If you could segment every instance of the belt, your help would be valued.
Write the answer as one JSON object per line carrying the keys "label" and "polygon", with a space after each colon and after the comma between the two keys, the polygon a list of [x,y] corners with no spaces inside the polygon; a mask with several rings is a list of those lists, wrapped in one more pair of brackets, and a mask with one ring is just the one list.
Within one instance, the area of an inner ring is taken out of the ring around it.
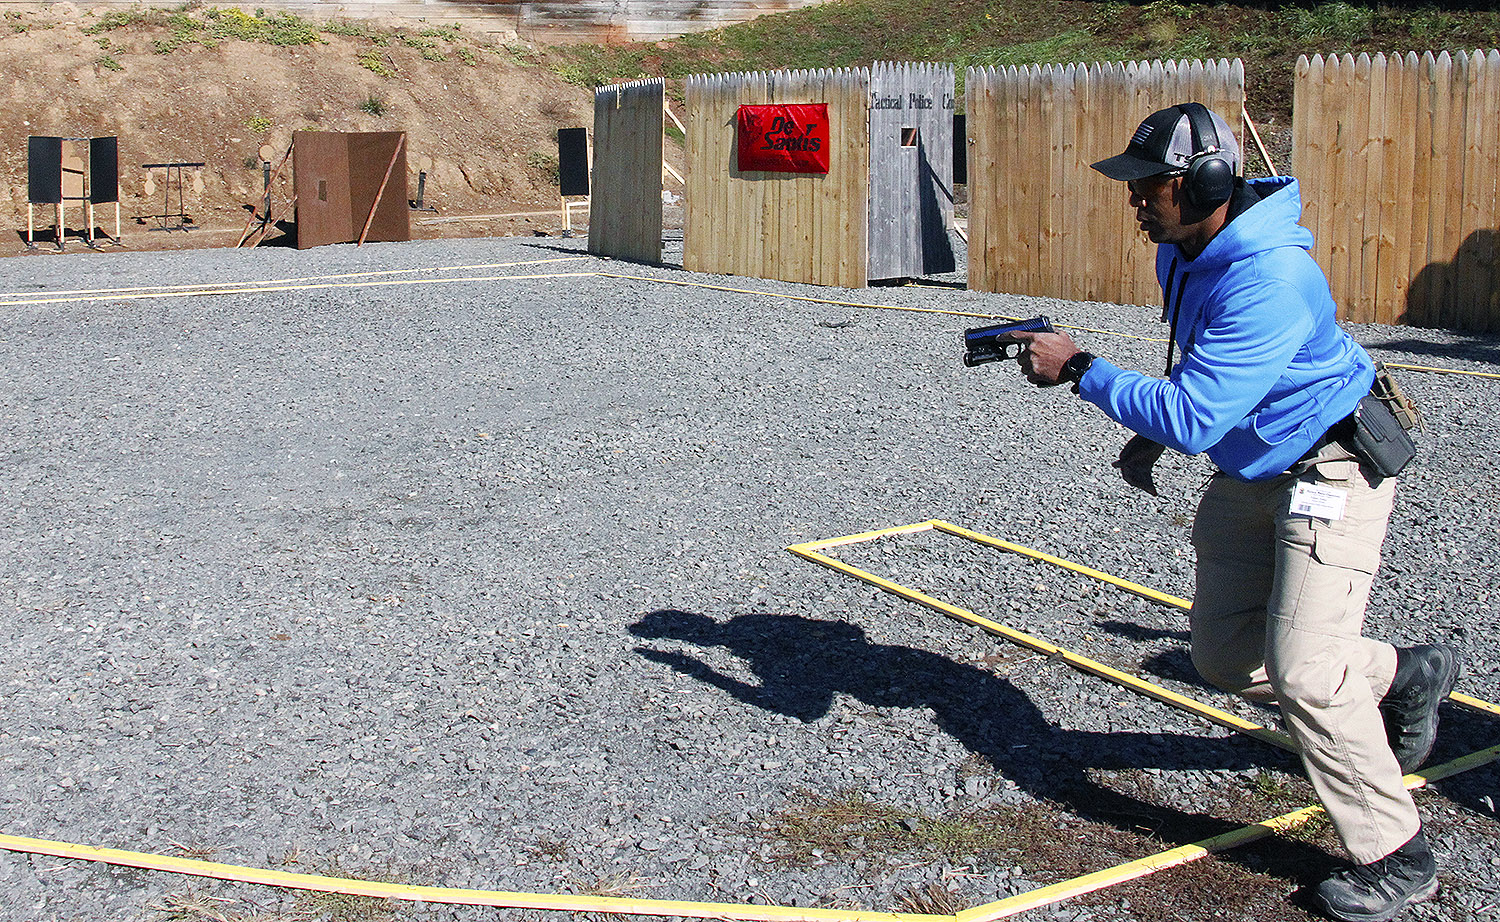
{"label": "belt", "polygon": [[1303,456],[1298,460],[1299,464],[1311,460],[1328,445],[1353,435],[1355,424],[1354,412],[1346,417],[1332,425],[1324,434],[1317,439]]}

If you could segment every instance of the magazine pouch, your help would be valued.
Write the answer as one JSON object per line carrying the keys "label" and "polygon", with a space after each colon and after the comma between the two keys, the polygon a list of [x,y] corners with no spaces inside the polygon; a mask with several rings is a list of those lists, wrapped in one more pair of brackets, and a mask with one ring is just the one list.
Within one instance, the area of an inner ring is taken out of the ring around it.
{"label": "magazine pouch", "polygon": [[1407,430],[1421,423],[1421,414],[1382,365],[1377,365],[1377,374],[1369,395],[1362,397],[1354,413],[1353,439],[1355,452],[1383,477],[1397,476],[1415,455],[1416,447]]}

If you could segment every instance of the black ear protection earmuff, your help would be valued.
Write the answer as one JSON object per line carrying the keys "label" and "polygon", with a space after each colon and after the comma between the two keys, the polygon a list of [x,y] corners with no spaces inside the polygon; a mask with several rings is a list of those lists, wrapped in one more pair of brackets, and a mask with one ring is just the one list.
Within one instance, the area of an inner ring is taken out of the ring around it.
{"label": "black ear protection earmuff", "polygon": [[1215,123],[1207,109],[1201,103],[1191,102],[1175,106],[1188,117],[1194,153],[1187,167],[1183,186],[1184,196],[1189,205],[1206,212],[1211,211],[1229,200],[1234,192],[1235,167],[1228,157],[1221,152],[1221,144]]}

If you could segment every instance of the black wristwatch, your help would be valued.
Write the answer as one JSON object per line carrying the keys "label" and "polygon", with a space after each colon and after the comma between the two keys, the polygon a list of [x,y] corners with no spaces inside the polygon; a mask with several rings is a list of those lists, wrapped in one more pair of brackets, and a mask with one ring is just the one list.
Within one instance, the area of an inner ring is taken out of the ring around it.
{"label": "black wristwatch", "polygon": [[1063,364],[1060,377],[1060,381],[1072,382],[1074,386],[1074,392],[1078,393],[1078,385],[1082,378],[1091,366],[1095,358],[1092,354],[1081,351],[1073,355]]}

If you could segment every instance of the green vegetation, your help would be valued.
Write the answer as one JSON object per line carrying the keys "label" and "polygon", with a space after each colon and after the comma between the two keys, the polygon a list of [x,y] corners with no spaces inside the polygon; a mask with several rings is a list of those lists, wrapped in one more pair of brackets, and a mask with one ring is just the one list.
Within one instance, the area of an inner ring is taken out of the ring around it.
{"label": "green vegetation", "polygon": [[[316,891],[297,891],[292,908],[279,912],[267,912],[247,899],[201,894],[190,887],[184,892],[171,893],[160,903],[149,908],[155,913],[154,922],[317,922],[392,922],[409,917],[404,905],[393,900]],[[393,869],[346,871],[336,862],[319,863],[307,869],[311,873],[335,877],[394,883],[410,883],[410,874]],[[289,853],[282,861],[283,867],[301,864],[300,854]]]}
{"label": "green vegetation", "polygon": [[559,181],[560,171],[560,164],[556,154],[549,151],[534,150],[527,155],[527,166],[535,171],[549,184],[554,185]]}
{"label": "green vegetation", "polygon": [[254,17],[238,9],[211,9],[204,11],[204,26],[214,40],[235,39],[243,41],[283,46],[318,44],[322,41],[317,28],[309,21],[288,13],[275,13],[265,16],[259,10]]}
{"label": "green vegetation", "polygon": [[324,24],[322,31],[327,34],[366,39],[382,47],[388,45],[390,41],[390,35],[365,23],[352,21],[337,20]]}
{"label": "green vegetation", "polygon": [[384,101],[373,95],[366,98],[359,106],[360,110],[370,115],[377,116],[381,116],[385,114],[386,108]]}
{"label": "green vegetation", "polygon": [[401,35],[403,43],[415,49],[426,60],[438,62],[446,60],[446,56],[441,50],[436,40],[428,34],[435,30],[427,30],[417,35]]}
{"label": "green vegetation", "polygon": [[659,76],[673,80],[697,73],[863,66],[877,60],[945,61],[956,64],[961,81],[965,67],[1129,60],[1237,57],[1245,60],[1252,111],[1289,112],[1291,73],[1298,54],[1452,50],[1494,47],[1500,32],[1500,11],[1356,0],[1309,3],[1216,3],[1175,0],[1129,3],[1116,0],[837,0],[820,5],[667,42],[614,46],[576,46],[551,49],[554,70],[567,79],[584,87]]}
{"label": "green vegetation", "polygon": [[246,121],[246,126],[248,130],[254,133],[261,134],[268,132],[272,128],[274,123],[271,117],[258,115],[250,117]]}
{"label": "green vegetation", "polygon": [[[453,55],[466,65],[477,66],[481,61],[472,41],[456,26],[424,28],[415,32],[382,29],[363,22],[343,20],[316,23],[289,13],[270,13],[258,8],[252,15],[239,9],[202,8],[190,4],[176,10],[142,9],[108,12],[84,30],[93,36],[118,30],[149,32],[152,47],[158,54],[169,54],[190,43],[213,48],[226,39],[279,46],[293,46],[326,43],[325,34],[367,41],[376,48],[389,47],[393,41],[407,45],[428,61],[443,62]],[[361,65],[383,76],[395,76],[395,63],[372,50],[360,54],[358,60]],[[99,39],[101,48],[109,48],[108,37]],[[26,24],[17,19],[16,29],[23,29]]]}
{"label": "green vegetation", "polygon": [[[1005,806],[957,808],[934,816],[874,801],[860,793],[850,791],[830,796],[805,791],[794,793],[777,813],[752,820],[743,831],[769,845],[769,859],[792,867],[819,860],[900,855],[919,859],[970,860],[978,858],[1028,864],[1040,870],[1058,862],[1071,863],[1060,854],[1087,838],[1101,851],[1119,851],[1120,835],[1102,826],[1075,819],[1044,803],[1025,808]],[[1077,836],[1059,838],[1060,830],[1076,831]]]}
{"label": "green vegetation", "polygon": [[397,74],[394,65],[377,51],[373,49],[360,53],[357,59],[359,65],[383,77],[393,77]]}
{"label": "green vegetation", "polygon": [[318,31],[309,21],[291,14],[277,13],[266,15],[260,10],[254,17],[238,9],[177,10],[143,9],[107,12],[84,31],[89,34],[101,34],[109,31],[146,28],[167,31],[167,36],[153,39],[153,47],[158,54],[168,54],[187,44],[198,44],[212,48],[226,40],[237,40],[284,46],[317,44],[322,41]]}

